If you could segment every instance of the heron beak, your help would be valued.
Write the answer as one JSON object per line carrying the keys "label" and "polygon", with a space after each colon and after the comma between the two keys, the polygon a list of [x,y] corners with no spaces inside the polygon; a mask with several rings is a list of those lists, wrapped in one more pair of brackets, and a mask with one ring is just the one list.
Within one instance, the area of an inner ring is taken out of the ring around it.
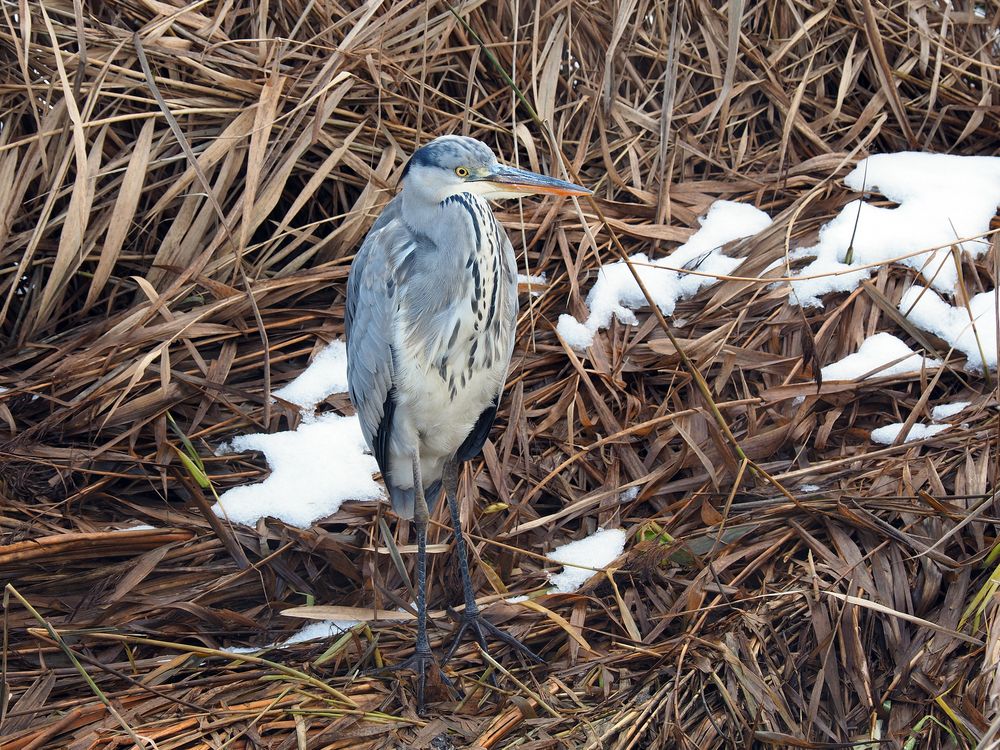
{"label": "heron beak", "polygon": [[591,190],[570,182],[500,164],[496,164],[481,179],[495,188],[497,192],[512,195],[551,194],[563,196],[583,196],[592,194]]}

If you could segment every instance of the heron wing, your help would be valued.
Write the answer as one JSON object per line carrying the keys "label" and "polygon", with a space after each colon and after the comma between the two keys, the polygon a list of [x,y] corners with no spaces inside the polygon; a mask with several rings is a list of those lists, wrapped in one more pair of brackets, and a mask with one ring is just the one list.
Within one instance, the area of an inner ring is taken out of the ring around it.
{"label": "heron wing", "polygon": [[350,396],[357,412],[365,440],[372,450],[382,473],[385,478],[389,467],[388,454],[394,409],[393,319],[398,291],[393,278],[393,224],[398,221],[398,204],[393,200],[374,225],[353,260],[348,282],[345,322],[348,357],[347,369]]}

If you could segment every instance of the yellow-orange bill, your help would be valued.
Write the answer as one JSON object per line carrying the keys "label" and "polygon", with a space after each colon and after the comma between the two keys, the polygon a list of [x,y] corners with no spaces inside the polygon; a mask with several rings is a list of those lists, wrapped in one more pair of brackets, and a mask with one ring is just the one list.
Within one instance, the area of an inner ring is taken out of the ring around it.
{"label": "yellow-orange bill", "polygon": [[529,171],[499,164],[493,168],[485,179],[501,190],[531,194],[544,193],[565,196],[580,196],[589,195],[593,192],[579,185],[566,181]]}

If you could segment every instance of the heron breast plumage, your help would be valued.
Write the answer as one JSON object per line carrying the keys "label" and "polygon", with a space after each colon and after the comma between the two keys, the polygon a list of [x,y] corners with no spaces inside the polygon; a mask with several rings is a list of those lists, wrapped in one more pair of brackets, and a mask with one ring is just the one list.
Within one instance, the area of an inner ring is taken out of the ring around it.
{"label": "heron breast plumage", "polygon": [[[414,446],[418,446],[424,488],[430,488],[440,479],[445,461],[457,455],[484,412],[495,406],[503,387],[513,347],[517,310],[515,261],[510,241],[484,199],[462,192],[436,204],[429,234],[413,230],[400,206],[387,207],[388,220],[373,229],[358,257],[363,266],[358,275],[370,280],[379,277],[379,269],[368,269],[373,264],[384,263],[380,293],[384,296],[391,341],[390,386],[370,419],[391,420],[391,424],[369,425],[370,444],[377,444],[379,428],[388,434],[383,454],[375,450],[397,513],[406,516],[412,512],[412,458]],[[353,356],[366,357],[365,340],[372,335],[355,323],[349,337],[349,367]],[[365,393],[351,385],[354,403],[379,401],[379,394]],[[349,309],[349,317],[373,313]],[[378,279],[370,283],[378,290]]]}

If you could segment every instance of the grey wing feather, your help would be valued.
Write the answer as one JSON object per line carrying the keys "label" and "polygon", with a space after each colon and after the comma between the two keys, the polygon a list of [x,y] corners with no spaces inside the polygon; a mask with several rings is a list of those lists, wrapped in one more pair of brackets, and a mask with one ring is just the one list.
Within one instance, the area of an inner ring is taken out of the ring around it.
{"label": "grey wing feather", "polygon": [[[384,418],[393,383],[394,368],[392,347],[393,335],[393,317],[396,307],[395,290],[387,231],[398,214],[391,203],[373,226],[354,259],[349,276],[345,319],[348,359],[347,367],[350,397],[358,414],[363,434],[369,447],[375,450],[378,434]],[[375,451],[383,476],[389,468],[383,451]],[[383,434],[382,445],[387,442]]]}

